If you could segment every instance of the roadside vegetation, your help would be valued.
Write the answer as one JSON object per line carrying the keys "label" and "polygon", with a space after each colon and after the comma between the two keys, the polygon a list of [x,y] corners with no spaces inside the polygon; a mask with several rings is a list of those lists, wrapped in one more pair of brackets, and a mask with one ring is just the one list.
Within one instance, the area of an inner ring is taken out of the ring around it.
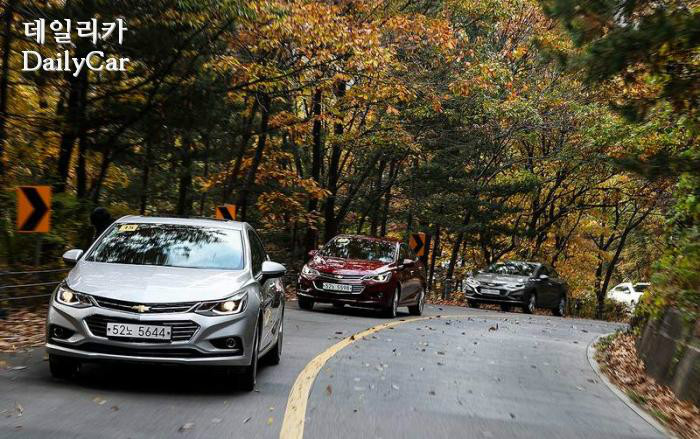
{"label": "roadside vegetation", "polygon": [[[541,0],[356,1],[350,2],[247,0],[92,0],[62,1],[4,0],[0,37],[0,269],[55,267],[63,250],[90,244],[89,212],[101,205],[115,217],[127,214],[212,216],[216,204],[237,204],[239,217],[262,231],[274,257],[298,269],[310,251],[340,232],[404,238],[421,230],[433,235],[428,280],[437,292],[445,279],[459,280],[473,270],[506,258],[549,262],[568,280],[578,315],[617,318],[616,306],[605,303],[604,294],[619,281],[653,280],[652,292],[643,309],[648,314],[672,303],[697,313],[700,269],[698,239],[698,119],[697,2],[597,2]],[[48,56],[68,48],[76,56],[89,47],[58,47],[51,37],[43,47],[23,36],[23,23],[38,19],[83,18],[124,16],[129,27],[122,45],[111,39],[100,43],[106,56],[130,58],[128,72],[21,73],[22,50],[36,50]],[[52,232],[44,236],[15,234],[15,185],[50,184],[54,189]]]}
{"label": "roadside vegetation", "polygon": [[622,388],[631,400],[643,408],[680,437],[690,439],[700,437],[700,408],[687,401],[680,401],[668,387],[657,384],[653,379],[646,374],[642,361],[638,357],[635,343],[636,337],[630,333],[619,332],[600,339],[597,345],[596,358],[600,365],[602,370],[614,384]]}

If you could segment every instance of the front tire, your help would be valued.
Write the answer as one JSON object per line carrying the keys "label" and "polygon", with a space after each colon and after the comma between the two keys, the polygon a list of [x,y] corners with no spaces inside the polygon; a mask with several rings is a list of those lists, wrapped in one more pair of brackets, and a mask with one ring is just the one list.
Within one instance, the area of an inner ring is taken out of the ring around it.
{"label": "front tire", "polygon": [[238,378],[238,386],[241,390],[248,391],[252,391],[255,389],[257,374],[259,347],[260,341],[258,325],[256,325],[251,355],[252,355],[251,364],[243,369],[243,373]]}
{"label": "front tire", "polygon": [[268,352],[266,360],[268,364],[273,365],[277,365],[280,363],[282,354],[283,342],[284,314],[282,314],[280,325],[277,332],[277,339],[274,347]]}
{"label": "front tire", "polygon": [[299,308],[303,309],[304,310],[313,310],[314,304],[314,300],[299,296],[298,298],[298,302]]}
{"label": "front tire", "polygon": [[411,315],[415,315],[418,316],[422,315],[424,306],[425,298],[425,294],[424,289],[421,289],[418,300],[416,304],[408,307],[409,312]]}
{"label": "front tire", "polygon": [[507,304],[501,304],[500,307],[501,311],[506,312],[510,312],[511,310],[511,305]]}
{"label": "front tire", "polygon": [[537,303],[536,300],[536,295],[533,293],[531,293],[528,298],[527,302],[523,308],[523,312],[527,314],[532,314],[535,312]]}
{"label": "front tire", "polygon": [[74,359],[49,354],[49,366],[52,377],[59,379],[70,379],[79,371],[80,363]]}
{"label": "front tire", "polygon": [[389,318],[395,318],[397,315],[399,296],[399,289],[397,288],[394,292],[390,306],[385,310],[385,316]]}
{"label": "front tire", "polygon": [[467,300],[467,303],[468,307],[473,308],[480,308],[480,303],[476,301],[472,300]]}

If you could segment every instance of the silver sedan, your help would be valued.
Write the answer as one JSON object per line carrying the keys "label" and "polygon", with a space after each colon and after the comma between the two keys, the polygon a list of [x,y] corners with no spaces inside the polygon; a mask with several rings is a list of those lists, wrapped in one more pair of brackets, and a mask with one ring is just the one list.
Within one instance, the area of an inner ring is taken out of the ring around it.
{"label": "silver sedan", "polygon": [[79,371],[80,363],[88,361],[122,361],[217,366],[227,366],[235,375],[233,382],[247,391],[255,387],[258,360],[264,358],[274,365],[280,361],[283,339],[284,287],[282,279],[286,268],[270,260],[256,231],[246,223],[218,220],[128,216],[120,219],[107,229],[87,251],[71,250],[63,254],[64,261],[75,265],[65,280],[53,294],[47,322],[47,348],[51,372],[56,378],[69,378]]}

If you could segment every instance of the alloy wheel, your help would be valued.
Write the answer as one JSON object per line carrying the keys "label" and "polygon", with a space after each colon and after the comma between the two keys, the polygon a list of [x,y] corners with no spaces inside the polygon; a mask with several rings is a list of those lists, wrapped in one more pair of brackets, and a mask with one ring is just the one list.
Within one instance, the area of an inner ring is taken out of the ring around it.
{"label": "alloy wheel", "polygon": [[536,296],[533,294],[531,294],[527,305],[529,313],[534,313],[534,312],[536,308]]}

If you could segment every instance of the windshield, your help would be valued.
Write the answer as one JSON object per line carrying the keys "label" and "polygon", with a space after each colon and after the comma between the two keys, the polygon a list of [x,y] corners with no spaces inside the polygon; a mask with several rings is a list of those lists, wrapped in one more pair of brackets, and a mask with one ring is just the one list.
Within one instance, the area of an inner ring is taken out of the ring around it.
{"label": "windshield", "polygon": [[388,263],[395,262],[396,244],[392,242],[386,242],[368,239],[339,237],[332,240],[324,246],[320,253],[321,256],[348,259],[378,261]]}
{"label": "windshield", "polygon": [[504,275],[531,276],[536,268],[537,268],[536,264],[527,263],[523,262],[516,262],[510,261],[508,262],[500,263],[496,263],[489,266],[484,272],[487,273],[492,273]]}
{"label": "windshield", "polygon": [[636,284],[634,287],[635,291],[640,292],[642,292],[648,289],[649,285],[650,284]]}
{"label": "windshield", "polygon": [[87,257],[87,261],[127,264],[164,266],[190,268],[221,269],[238,270],[244,267],[242,239],[239,231],[182,225],[162,224],[116,224],[100,241]]}

